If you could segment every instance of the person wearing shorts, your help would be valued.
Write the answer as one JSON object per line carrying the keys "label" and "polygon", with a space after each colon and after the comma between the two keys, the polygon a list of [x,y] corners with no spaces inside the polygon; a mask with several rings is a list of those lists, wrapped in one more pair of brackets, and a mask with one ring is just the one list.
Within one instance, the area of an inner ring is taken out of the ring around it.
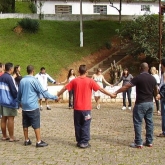
{"label": "person wearing shorts", "polygon": [[59,98],[56,96],[54,96],[48,93],[48,91],[43,89],[43,88],[39,81],[33,76],[34,74],[34,68],[32,65],[28,65],[27,67],[27,71],[28,75],[23,78],[20,83],[18,93],[18,102],[21,107],[22,105],[22,122],[25,140],[24,143],[25,146],[33,144],[32,143],[28,136],[28,127],[32,126],[32,127],[34,130],[36,137],[36,147],[43,147],[48,145],[47,143],[41,140],[40,129],[40,113],[38,101],[38,95],[41,94],[45,97],[44,98],[56,100]]}
{"label": "person wearing shorts", "polygon": [[[13,72],[14,68],[14,65],[11,63],[6,63],[5,66],[5,73],[2,73],[4,74],[0,76],[0,106],[1,104],[0,111],[0,115],[2,116],[1,121],[1,127],[2,133],[3,135],[2,140],[8,140],[11,142],[19,141],[14,137],[14,119],[16,115],[17,117],[17,111],[18,105],[16,100],[17,98],[17,89],[14,78],[11,76]],[[9,137],[7,134],[7,129],[8,127]]]}

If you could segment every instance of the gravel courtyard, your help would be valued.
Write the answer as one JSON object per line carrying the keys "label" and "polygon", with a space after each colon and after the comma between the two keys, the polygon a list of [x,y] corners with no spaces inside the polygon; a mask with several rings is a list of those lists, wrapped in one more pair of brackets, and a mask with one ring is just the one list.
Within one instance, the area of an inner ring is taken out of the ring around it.
{"label": "gravel courtyard", "polygon": [[[154,123],[155,127],[154,132],[154,142],[152,148],[147,147],[143,147],[143,149],[138,149],[130,148],[129,145],[133,141],[134,137],[134,133],[132,121],[132,113],[129,109],[124,111],[120,110],[122,105],[121,103],[102,103],[100,111],[95,109],[95,104],[93,104],[91,128],[91,148],[84,149],[80,149],[76,147],[76,143],[74,135],[73,116],[73,110],[68,109],[68,103],[57,103],[51,105],[52,110],[45,110],[41,111],[41,131],[42,139],[49,144],[48,147],[40,148],[35,148],[35,137],[34,132],[32,128],[29,129],[29,136],[32,142],[32,146],[23,146],[24,141],[22,128],[21,121],[21,112],[15,119],[15,136],[21,140],[17,142],[0,141],[0,165],[165,165],[165,138],[158,138],[155,136],[161,133],[161,117],[156,115],[156,109],[154,112]],[[143,138],[145,141],[145,125],[143,125]]]}

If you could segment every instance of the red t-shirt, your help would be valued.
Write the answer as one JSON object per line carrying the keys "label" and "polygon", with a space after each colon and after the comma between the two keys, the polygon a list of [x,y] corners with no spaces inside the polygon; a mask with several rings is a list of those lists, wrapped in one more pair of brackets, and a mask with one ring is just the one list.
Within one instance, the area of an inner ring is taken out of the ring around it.
{"label": "red t-shirt", "polygon": [[74,109],[77,110],[90,110],[92,109],[91,98],[92,94],[92,90],[96,91],[100,89],[100,87],[93,79],[86,77],[80,77],[82,76],[78,77],[74,79],[68,84],[65,86],[68,91],[73,90],[74,92]]}
{"label": "red t-shirt", "polygon": [[5,72],[0,72],[0,76],[2,76],[4,73]]}

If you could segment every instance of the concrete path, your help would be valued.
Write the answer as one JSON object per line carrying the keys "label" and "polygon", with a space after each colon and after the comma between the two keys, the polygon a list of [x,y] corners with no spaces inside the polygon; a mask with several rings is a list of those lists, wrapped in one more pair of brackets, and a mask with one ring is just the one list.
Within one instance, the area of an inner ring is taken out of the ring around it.
{"label": "concrete path", "polygon": [[[50,111],[44,109],[41,113],[41,127],[42,139],[50,145],[48,147],[40,148],[35,148],[35,138],[34,133],[32,128],[29,129],[29,136],[32,142],[32,146],[23,146],[24,141],[21,122],[21,113],[19,113],[15,120],[15,136],[21,140],[18,142],[8,142],[0,141],[0,165],[165,165],[165,138],[159,138],[155,137],[161,132],[161,117],[156,115],[156,110],[154,113],[154,121],[155,127],[153,148],[143,147],[143,149],[134,149],[129,147],[129,143],[133,142],[134,136],[133,126],[132,121],[132,112],[128,110],[124,111],[120,110],[122,103],[102,103],[100,111],[93,108],[92,115],[93,119],[91,125],[91,148],[85,149],[80,149],[76,147],[76,143],[74,135],[73,118],[73,110],[68,109],[68,103],[58,103],[56,104],[52,104],[52,110]],[[144,126],[143,127],[143,139],[145,139],[145,135]]]}

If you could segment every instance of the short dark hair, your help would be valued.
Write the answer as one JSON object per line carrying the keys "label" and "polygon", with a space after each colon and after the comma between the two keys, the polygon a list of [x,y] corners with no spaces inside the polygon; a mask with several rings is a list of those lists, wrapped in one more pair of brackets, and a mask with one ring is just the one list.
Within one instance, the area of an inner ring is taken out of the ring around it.
{"label": "short dark hair", "polygon": [[10,71],[10,69],[14,67],[13,63],[6,63],[5,66],[5,71]]}
{"label": "short dark hair", "polygon": [[80,75],[81,75],[85,74],[87,70],[86,65],[80,65],[79,67],[79,71]]}
{"label": "short dark hair", "polygon": [[41,67],[40,71],[45,70],[45,67]]}
{"label": "short dark hair", "polygon": [[27,68],[27,73],[30,74],[34,71],[34,67],[32,65],[28,65]]}
{"label": "short dark hair", "polygon": [[165,68],[165,59],[163,59],[162,58],[161,63]]}

